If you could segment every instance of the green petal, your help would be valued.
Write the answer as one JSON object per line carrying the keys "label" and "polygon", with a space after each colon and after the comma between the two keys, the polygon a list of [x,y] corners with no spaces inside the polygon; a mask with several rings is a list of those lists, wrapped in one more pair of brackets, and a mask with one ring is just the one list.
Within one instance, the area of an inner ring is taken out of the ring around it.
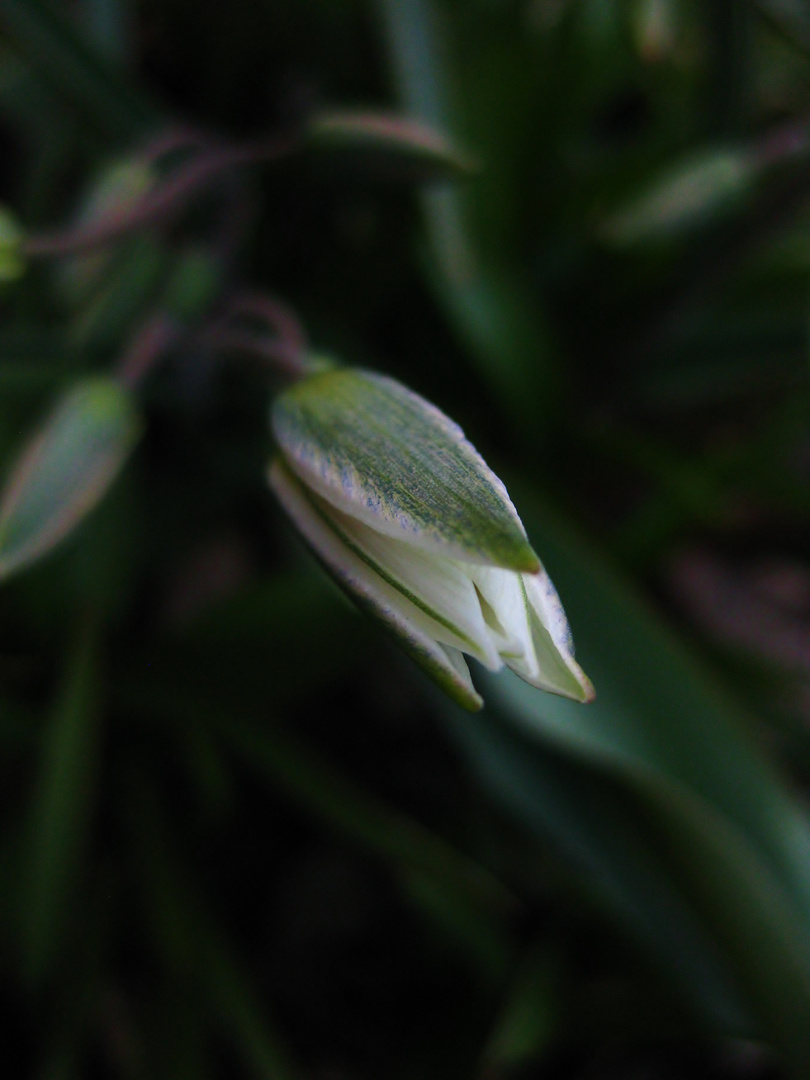
{"label": "green petal", "polygon": [[275,400],[271,418],[274,434],[288,462],[305,484],[337,508],[384,534],[453,559],[535,573],[540,565],[504,487],[456,425],[433,405],[392,379],[366,370],[336,369],[300,381]]}
{"label": "green petal", "polygon": [[422,625],[424,614],[396,589],[382,578],[344,542],[326,518],[317,510],[306,491],[282,461],[277,457],[271,465],[268,476],[271,487],[315,555],[337,583],[359,607],[383,622],[418,665],[456,702],[472,712],[480,709],[484,703],[473,687],[466,664],[459,650],[439,643]]}

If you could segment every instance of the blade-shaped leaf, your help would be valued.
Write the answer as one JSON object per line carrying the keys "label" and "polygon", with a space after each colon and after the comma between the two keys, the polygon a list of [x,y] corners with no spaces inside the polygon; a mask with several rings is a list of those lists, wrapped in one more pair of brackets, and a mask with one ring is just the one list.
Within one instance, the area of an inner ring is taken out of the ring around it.
{"label": "blade-shaped leaf", "polygon": [[482,674],[487,697],[528,736],[549,741],[565,753],[589,762],[638,795],[650,808],[651,819],[666,831],[677,882],[689,896],[733,971],[741,995],[751,1004],[763,1032],[772,1039],[796,1077],[806,1075],[810,1046],[806,1017],[810,1012],[810,830],[804,809],[790,794],[746,730],[745,718],[696,665],[685,650],[574,535],[543,514],[530,519],[534,534],[541,537],[551,571],[564,592],[584,660],[600,691],[596,703],[585,711],[554,697],[530,693],[518,679]]}
{"label": "blade-shaped leaf", "polygon": [[[502,255],[507,236],[499,229],[494,247],[473,223],[471,209],[475,203],[501,204],[493,219],[511,221],[511,209],[502,214],[504,204],[515,205],[509,194],[513,177],[502,173],[503,148],[500,144],[487,156],[481,177],[471,181],[470,201],[462,201],[462,192],[449,186],[421,192],[429,250],[426,278],[471,357],[514,421],[518,421],[532,440],[549,424],[558,400],[557,379],[548,362],[554,343],[537,294],[529,285],[529,275]],[[378,0],[377,6],[396,89],[403,109],[413,117],[450,132],[461,128],[477,145],[486,144],[486,118],[469,107],[467,85],[462,105],[449,43],[458,24],[444,26],[445,9],[429,0]],[[524,137],[513,140],[511,154],[522,162],[535,122],[533,112]],[[492,115],[491,95],[481,92],[486,114]],[[520,74],[512,70],[498,82],[510,84]],[[519,236],[522,226],[516,222],[504,232]]]}
{"label": "blade-shaped leaf", "polygon": [[550,843],[572,864],[591,897],[597,900],[628,934],[652,953],[710,1021],[726,1030],[740,1033],[750,1029],[744,1006],[734,986],[730,968],[695,911],[659,845],[655,846],[638,803],[611,780],[553,750],[536,744],[510,730],[493,715],[449,716],[451,731],[469,757],[473,767],[506,807],[545,843]]}
{"label": "blade-shaped leaf", "polygon": [[45,732],[33,805],[28,848],[28,886],[23,917],[26,967],[29,978],[37,980],[53,959],[63,930],[70,893],[75,884],[89,817],[97,743],[98,707],[95,634],[88,628],[78,636],[73,655],[69,658],[64,686],[57,706]]}
{"label": "blade-shaped leaf", "polygon": [[100,377],[87,380],[75,386],[63,397],[37,434],[28,442],[12,470],[0,500],[0,579],[25,566],[52,549],[97,503],[117,474],[139,434],[140,426],[134,404],[127,390],[113,379]]}
{"label": "blade-shaped leaf", "polygon": [[741,150],[729,149],[713,149],[677,165],[627,204],[613,213],[602,225],[600,232],[605,240],[616,245],[633,244],[677,235],[711,222],[738,208],[741,202],[752,190],[759,170],[753,156]]}
{"label": "blade-shaped leaf", "polygon": [[140,864],[139,880],[164,965],[169,969],[192,972],[206,1004],[209,1019],[232,1043],[242,1058],[246,1074],[261,1080],[294,1080],[299,1074],[273,1024],[268,1006],[254,988],[250,977],[227,935],[202,901],[200,888],[187,877],[176,849],[176,843],[157,796],[149,782],[134,771],[130,777],[130,803],[134,808],[131,825],[136,856]]}
{"label": "blade-shaped leaf", "polygon": [[440,180],[468,174],[474,170],[474,163],[465,156],[438,130],[424,123],[392,114],[336,111],[316,114],[307,125],[304,134],[307,147],[331,159],[337,158],[345,167],[354,164],[355,170],[375,176],[405,177],[420,180]]}
{"label": "blade-shaped leaf", "polygon": [[79,34],[62,5],[55,5],[44,0],[3,0],[0,10],[0,27],[44,83],[48,84],[59,97],[71,103],[105,132],[122,139],[131,139],[155,123],[157,114],[152,103],[144,97],[110,65],[106,64]]}

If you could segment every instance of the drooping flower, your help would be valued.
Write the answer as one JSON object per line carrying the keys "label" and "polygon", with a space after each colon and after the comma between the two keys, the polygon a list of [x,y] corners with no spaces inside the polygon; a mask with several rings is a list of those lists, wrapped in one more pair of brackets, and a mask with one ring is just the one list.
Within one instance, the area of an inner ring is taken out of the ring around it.
{"label": "drooping flower", "polygon": [[584,702],[593,699],[593,687],[575,660],[570,632],[559,598],[532,547],[505,488],[457,426],[437,408],[390,377],[363,370],[331,368],[305,378],[276,397],[270,423],[281,452],[270,465],[269,482],[283,506],[321,563],[358,605],[383,621],[425,671],[462,705],[474,711],[484,704],[473,686],[463,653],[472,656],[494,672],[506,665],[534,686]]}

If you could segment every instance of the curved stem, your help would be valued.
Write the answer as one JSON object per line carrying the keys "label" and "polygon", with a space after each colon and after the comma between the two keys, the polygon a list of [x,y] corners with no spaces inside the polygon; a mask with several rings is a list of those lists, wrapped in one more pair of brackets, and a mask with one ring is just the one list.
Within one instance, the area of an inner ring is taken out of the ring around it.
{"label": "curved stem", "polygon": [[306,352],[308,344],[305,332],[300,321],[290,308],[271,295],[258,293],[243,293],[236,296],[231,300],[227,316],[239,318],[252,318],[269,325],[286,344],[295,352],[302,355]]}
{"label": "curved stem", "polygon": [[263,339],[260,335],[234,329],[214,328],[206,336],[207,343],[218,349],[241,352],[269,362],[283,377],[295,381],[308,372],[285,342]]}
{"label": "curved stem", "polygon": [[136,333],[119,362],[117,374],[121,381],[130,388],[134,387],[152,367],[156,361],[173,346],[179,335],[179,328],[175,320],[162,311],[147,320]]}
{"label": "curved stem", "polygon": [[[123,216],[91,223],[67,232],[29,237],[20,247],[27,258],[49,258],[81,253],[107,244],[135,230],[155,225],[170,217],[183,206],[188,197],[200,193],[224,172],[241,166],[275,160],[291,153],[297,145],[290,138],[237,146],[216,146],[209,151],[201,153],[190,162],[180,167],[155,189],[147,193]],[[187,144],[188,140],[161,148],[157,156]]]}
{"label": "curved stem", "polygon": [[[237,295],[232,299],[221,320],[208,331],[207,338],[216,348],[236,350],[269,361],[279,373],[293,381],[310,373],[311,367],[307,360],[308,344],[303,326],[292,310],[275,298],[266,294],[246,293]],[[260,325],[256,330],[245,326],[231,325],[235,320],[249,320]],[[275,336],[268,336],[264,331],[269,326]]]}

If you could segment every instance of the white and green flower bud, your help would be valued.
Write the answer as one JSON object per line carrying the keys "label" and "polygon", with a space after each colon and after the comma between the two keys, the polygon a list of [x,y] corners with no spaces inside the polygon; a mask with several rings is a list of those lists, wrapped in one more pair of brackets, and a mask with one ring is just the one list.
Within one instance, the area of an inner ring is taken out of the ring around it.
{"label": "white and green flower bud", "polygon": [[271,422],[281,453],[270,466],[269,481],[279,500],[319,560],[356,603],[384,621],[418,663],[458,702],[471,710],[482,707],[462,654],[467,653],[495,672],[506,664],[531,685],[584,702],[593,699],[592,685],[574,659],[569,627],[556,592],[532,547],[504,486],[455,424],[433,405],[391,378],[367,371],[334,368],[311,376],[289,387],[273,404]]}

